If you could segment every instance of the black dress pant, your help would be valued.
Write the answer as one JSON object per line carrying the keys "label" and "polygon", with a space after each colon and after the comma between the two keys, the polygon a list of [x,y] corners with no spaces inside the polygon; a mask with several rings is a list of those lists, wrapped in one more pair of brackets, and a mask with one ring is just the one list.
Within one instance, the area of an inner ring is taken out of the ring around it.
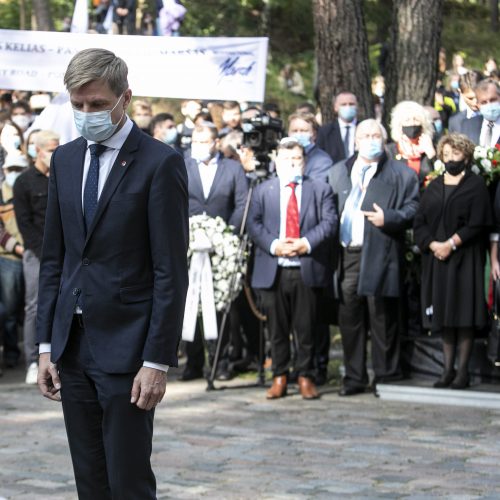
{"label": "black dress pant", "polygon": [[150,463],[152,447],[153,423],[154,411],[145,411],[130,403],[132,383],[136,373],[122,374],[108,374],[101,371],[94,361],[81,320],[75,315],[68,344],[59,365],[62,405],[75,476],[79,500],[147,500],[156,498],[156,482]]}
{"label": "black dress pant", "polygon": [[261,290],[264,304],[271,341],[271,351],[273,366],[273,373],[274,377],[288,374],[290,366],[291,355],[290,344],[290,336],[292,329],[295,331],[297,343],[297,355],[294,367],[299,376],[313,378],[314,336],[314,329],[316,318],[317,291],[303,283],[300,268],[279,268],[277,273],[277,277],[272,289]]}
{"label": "black dress pant", "polygon": [[346,374],[344,380],[344,386],[363,388],[369,383],[366,365],[366,347],[369,330],[371,336],[371,342],[372,364],[375,375],[375,381],[380,382],[386,380],[401,378],[400,359],[400,346],[398,330],[398,298],[358,296],[357,291],[361,258],[361,250],[352,251],[345,249],[343,253],[343,279],[341,283],[342,300],[339,306],[339,324],[342,340]]}

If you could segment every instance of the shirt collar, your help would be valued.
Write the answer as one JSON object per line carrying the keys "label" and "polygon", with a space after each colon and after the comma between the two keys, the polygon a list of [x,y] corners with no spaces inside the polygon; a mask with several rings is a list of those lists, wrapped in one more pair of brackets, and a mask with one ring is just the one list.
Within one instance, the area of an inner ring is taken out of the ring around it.
{"label": "shirt collar", "polygon": [[198,166],[202,165],[203,166],[217,166],[218,162],[218,156],[217,153],[214,157],[209,160],[208,164],[205,164],[205,162],[197,161]]}
{"label": "shirt collar", "polygon": [[348,126],[352,128],[355,128],[357,123],[357,121],[355,117],[351,122],[347,122],[343,121],[339,116],[338,119],[339,127],[344,128]]}
{"label": "shirt collar", "polygon": [[[133,123],[131,119],[125,114],[126,120],[123,126],[114,134],[112,136],[101,143],[105,146],[110,149],[121,149],[129,134],[133,127]],[[88,148],[91,144],[95,144],[95,141],[87,141],[87,146]]]}

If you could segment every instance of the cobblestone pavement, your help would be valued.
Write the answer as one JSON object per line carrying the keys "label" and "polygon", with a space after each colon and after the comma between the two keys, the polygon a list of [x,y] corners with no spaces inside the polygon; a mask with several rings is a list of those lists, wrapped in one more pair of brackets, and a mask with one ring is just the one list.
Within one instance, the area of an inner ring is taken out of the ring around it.
{"label": "cobblestone pavement", "polygon": [[[338,397],[334,387],[325,387],[320,401],[303,401],[293,386],[287,398],[275,402],[266,401],[263,388],[233,388],[207,394],[203,380],[185,383],[173,381],[169,383],[167,400],[157,409],[153,460],[158,482],[158,498],[165,499],[290,499],[384,498],[424,499],[439,497],[457,499],[480,498],[500,498],[500,412],[456,407],[426,406],[381,401],[370,394],[346,398]],[[28,500],[40,499],[63,500],[76,498],[70,460],[60,406],[41,397],[36,388],[22,384],[22,373],[16,377],[7,373],[0,380],[0,497]]]}

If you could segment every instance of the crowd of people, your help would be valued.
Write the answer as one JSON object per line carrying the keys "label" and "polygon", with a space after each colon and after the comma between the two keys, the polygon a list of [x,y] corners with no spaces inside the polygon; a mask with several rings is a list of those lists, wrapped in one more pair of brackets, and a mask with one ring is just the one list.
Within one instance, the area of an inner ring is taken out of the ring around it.
{"label": "crowd of people", "polygon": [[[253,244],[247,281],[253,290],[254,301],[265,315],[273,383],[266,396],[271,399],[286,396],[288,384],[296,381],[305,400],[319,397],[317,386],[327,382],[331,323],[337,324],[341,333],[345,372],[339,394],[345,397],[366,391],[370,385],[402,379],[400,342],[405,335],[432,331],[443,336],[443,372],[434,387],[466,388],[469,384],[468,366],[476,333],[486,327],[488,320],[484,276],[487,253],[490,249],[492,278],[500,278],[496,224],[500,200],[473,167],[475,147],[500,148],[500,91],[497,71],[489,60],[488,75],[459,67],[446,77],[450,88],[438,87],[433,108],[411,101],[399,102],[392,111],[389,134],[377,119],[358,120],[358,97],[349,90],[339,92],[332,101],[335,120],[323,124],[315,105],[305,102],[284,120],[283,134],[273,135],[272,154],[265,158],[248,139],[248,126],[261,117],[283,119],[277,104],[252,105],[247,103],[186,100],[181,103],[182,123],[168,112],[155,113],[148,99],[136,99],[130,106],[130,116],[141,130],[175,149],[185,160],[188,175],[189,215],[219,216],[239,233],[243,221]],[[40,126],[50,95],[6,90],[0,92],[0,164],[2,175],[0,210],[0,312],[4,368],[14,367],[24,358],[27,384],[36,383],[38,349],[35,342],[38,278],[52,154],[68,131]],[[242,291],[232,305],[228,330],[225,336],[216,378],[224,380],[264,362],[260,357],[260,324]],[[203,340],[202,328],[197,328],[193,342],[185,342],[186,363],[181,380],[202,378],[214,358],[215,342]],[[379,115],[383,100],[383,79],[374,79]],[[405,256],[410,247],[420,265],[410,273]],[[368,377],[367,346],[370,338],[374,380]],[[250,185],[254,188],[246,221],[244,215]],[[18,348],[21,330],[25,353]],[[438,159],[444,167],[444,173],[437,170]]]}

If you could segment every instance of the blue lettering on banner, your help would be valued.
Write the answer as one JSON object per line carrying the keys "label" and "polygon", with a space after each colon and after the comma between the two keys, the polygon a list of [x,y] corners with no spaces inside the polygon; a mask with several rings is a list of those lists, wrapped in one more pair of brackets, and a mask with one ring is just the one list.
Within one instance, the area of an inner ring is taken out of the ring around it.
{"label": "blue lettering on banner", "polygon": [[251,71],[256,63],[256,61],[252,61],[249,65],[238,65],[239,60],[239,56],[233,58],[229,57],[222,63],[219,66],[220,71],[219,75],[220,75],[219,83],[222,78],[229,76],[239,75],[244,76],[248,76]]}

